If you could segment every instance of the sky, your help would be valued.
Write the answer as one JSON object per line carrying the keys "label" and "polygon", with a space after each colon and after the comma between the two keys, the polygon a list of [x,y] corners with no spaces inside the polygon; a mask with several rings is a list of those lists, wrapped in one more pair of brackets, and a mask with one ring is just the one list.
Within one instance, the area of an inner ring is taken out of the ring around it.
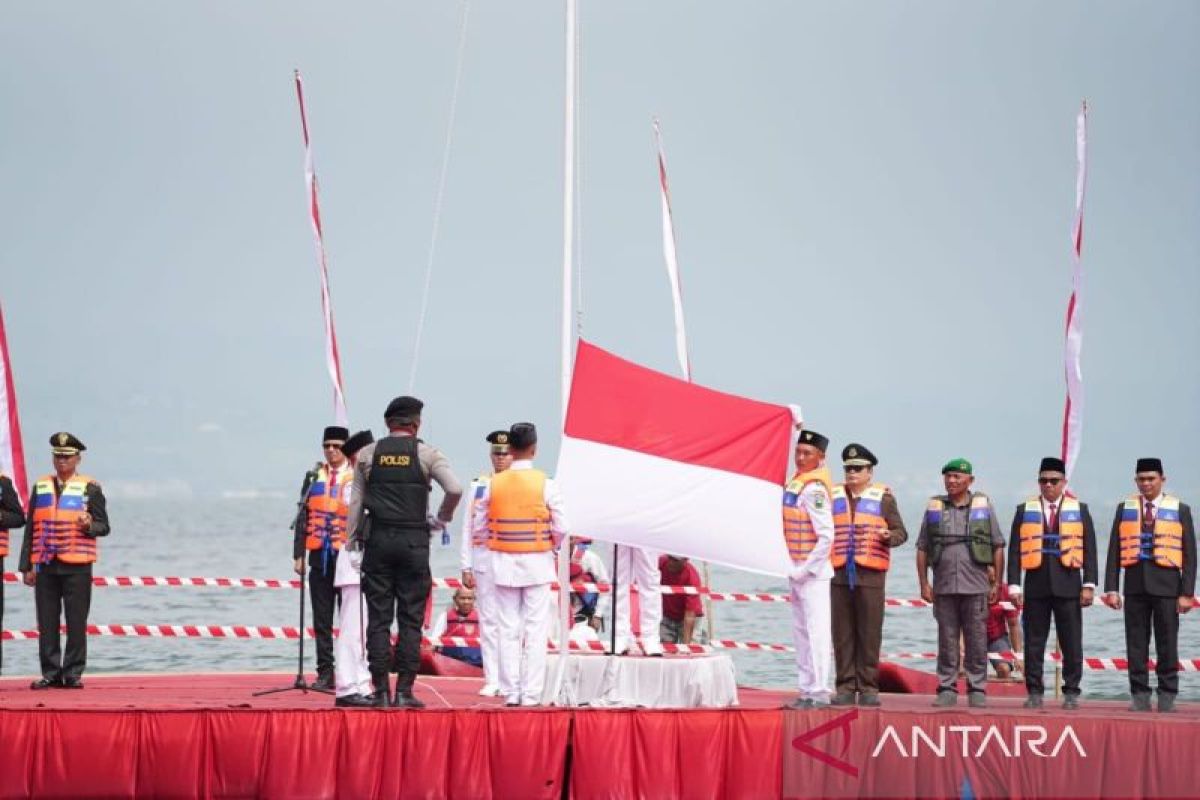
{"label": "sky", "polygon": [[[651,119],[659,116],[666,140],[694,380],[722,391],[804,407],[809,426],[841,445],[857,440],[880,456],[877,477],[913,494],[938,491],[940,464],[959,455],[975,461],[979,487],[1008,503],[1033,490],[1039,457],[1058,453],[1063,399],[1062,324],[1070,283],[1075,117],[1083,97],[1089,102],[1090,168],[1084,242],[1084,444],[1074,483],[1082,497],[1109,505],[1129,490],[1136,457],[1162,456],[1171,486],[1185,498],[1200,496],[1197,265],[1200,258],[1200,5],[1189,2],[840,3],[581,0],[580,221],[583,337],[644,365],[676,374],[670,293],[663,265]],[[292,69],[303,71],[322,197],[331,286],[352,428],[380,429],[387,400],[407,392],[463,17],[462,2],[10,2],[0,25],[0,286],[31,474],[48,470],[48,434],[70,429],[89,445],[84,467],[119,498],[294,491],[334,413],[324,358],[318,273],[305,205],[302,148]],[[486,467],[486,432],[525,419],[543,429],[542,461],[552,466],[558,445],[564,71],[562,1],[469,2],[462,74],[415,393],[427,402],[423,437],[445,450],[464,479]]]}

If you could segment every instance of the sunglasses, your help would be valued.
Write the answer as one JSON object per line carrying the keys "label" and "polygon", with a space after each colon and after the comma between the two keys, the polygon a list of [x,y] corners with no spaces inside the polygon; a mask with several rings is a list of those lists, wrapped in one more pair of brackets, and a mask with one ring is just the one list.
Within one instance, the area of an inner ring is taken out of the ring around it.
{"label": "sunglasses", "polygon": [[1062,478],[1039,478],[1038,481],[1039,485],[1056,485],[1062,482]]}
{"label": "sunglasses", "polygon": [[864,465],[844,465],[843,469],[847,472],[860,472],[868,469],[868,466]]}

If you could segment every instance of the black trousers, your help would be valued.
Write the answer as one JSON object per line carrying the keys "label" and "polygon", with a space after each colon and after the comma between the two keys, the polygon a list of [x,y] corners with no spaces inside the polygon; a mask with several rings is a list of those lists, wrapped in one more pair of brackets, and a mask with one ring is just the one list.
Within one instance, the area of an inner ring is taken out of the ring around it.
{"label": "black trousers", "polygon": [[318,550],[309,552],[309,568],[308,580],[311,603],[312,617],[316,643],[317,671],[319,675],[333,672],[335,664],[334,660],[333,627],[335,604],[341,593],[334,585],[337,551],[331,551],[326,564],[322,565],[322,552]]}
{"label": "black trousers", "polygon": [[1062,653],[1063,693],[1067,696],[1079,696],[1082,673],[1082,609],[1078,595],[1071,597],[1030,597],[1025,600],[1023,614],[1025,640],[1025,679],[1027,691],[1030,695],[1044,694],[1044,657],[1052,617]]}
{"label": "black trousers", "polygon": [[390,629],[394,617],[398,630],[395,663],[399,675],[397,685],[398,689],[411,689],[420,663],[421,628],[426,600],[432,585],[429,560],[430,556],[429,534],[426,529],[391,528],[377,525],[372,528],[365,550],[362,568],[362,590],[368,607],[367,646],[369,667],[377,687],[385,686],[387,673],[392,660],[390,650]]}
{"label": "black trousers", "polygon": [[1164,597],[1142,594],[1129,594],[1124,597],[1124,614],[1129,678],[1132,695],[1151,693],[1148,671],[1149,644],[1152,630],[1156,646],[1158,686],[1159,694],[1178,694],[1178,649],[1177,644],[1179,621],[1176,597]]}
{"label": "black trousers", "polygon": [[835,681],[837,694],[879,694],[878,672],[885,605],[884,587],[857,585],[853,591],[848,585],[833,583],[831,587],[831,607],[836,676]]}
{"label": "black trousers", "polygon": [[[92,571],[90,565],[84,570],[57,571],[55,563],[43,567],[36,577],[35,600],[39,637],[38,646],[42,676],[52,680],[81,677],[86,665],[87,649],[86,629],[92,591]],[[65,657],[60,650],[60,620],[65,615],[67,633]]]}

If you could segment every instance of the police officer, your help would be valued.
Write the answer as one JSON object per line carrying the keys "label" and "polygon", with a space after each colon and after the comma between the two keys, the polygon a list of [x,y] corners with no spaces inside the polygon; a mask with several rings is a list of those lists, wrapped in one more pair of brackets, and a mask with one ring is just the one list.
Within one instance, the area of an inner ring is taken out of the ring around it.
{"label": "police officer", "polygon": [[346,540],[347,501],[354,470],[341,449],[349,435],[348,429],[341,426],[325,427],[322,439],[323,459],[306,477],[302,490],[305,500],[294,528],[293,558],[295,571],[300,575],[304,568],[303,554],[308,551],[309,573],[308,578],[316,643],[317,676],[312,688],[332,692],[335,687],[335,662],[332,632],[334,607],[338,591],[334,585],[337,558]]}
{"label": "police officer", "polygon": [[[39,653],[42,677],[31,684],[31,689],[62,688],[83,688],[82,678],[87,654],[86,628],[92,589],[92,568],[99,551],[97,539],[110,533],[105,498],[98,482],[77,472],[85,446],[78,438],[65,431],[50,436],[54,473],[39,478],[32,490],[19,567],[26,585],[34,586],[39,638]],[[65,657],[60,653],[59,625],[64,614],[67,630]]]}
{"label": "police officer", "polygon": [[[9,549],[9,529],[19,527],[25,524],[26,520],[19,498],[12,482],[6,475],[0,472],[0,575],[4,569],[4,559]],[[0,579],[0,630],[3,626],[4,594],[4,582]],[[0,638],[0,674],[2,674],[3,659],[2,640]]]}
{"label": "police officer", "polygon": [[549,585],[555,580],[554,552],[569,528],[557,483],[532,465],[537,448],[537,432],[532,422],[513,424],[508,436],[513,458],[510,469],[493,477],[473,504],[473,529],[487,529],[499,631],[498,677],[500,690],[509,706],[535,706],[540,704],[545,682],[548,627],[555,599]]}
{"label": "police officer", "polygon": [[[388,704],[389,632],[394,617],[399,628],[395,657],[398,675],[392,706],[420,709],[425,705],[412,694],[420,659],[421,627],[425,605],[431,586],[429,539],[433,530],[441,530],[450,522],[463,491],[444,454],[418,439],[423,403],[414,397],[402,396],[390,401],[383,415],[390,435],[360,450],[356,460],[349,516],[351,536],[366,542],[362,567],[362,585],[368,608],[367,649],[376,706]],[[444,490],[444,497],[436,517],[428,513],[431,478]]]}
{"label": "police officer", "polygon": [[489,454],[492,470],[490,474],[481,475],[472,482],[468,490],[469,506],[464,520],[461,545],[461,565],[463,585],[475,591],[475,604],[478,614],[484,684],[479,693],[484,696],[496,696],[499,692],[498,662],[499,631],[494,598],[494,580],[490,564],[490,552],[487,545],[488,533],[486,526],[479,529],[474,528],[474,506],[477,497],[481,497],[485,487],[492,477],[507,470],[512,462],[508,430],[496,430],[484,438],[489,444]]}
{"label": "police officer", "polygon": [[[916,561],[922,599],[933,604],[934,615],[938,625],[938,647],[937,670],[939,685],[935,706],[945,707],[957,704],[957,685],[960,662],[960,633],[965,643],[965,664],[969,706],[986,707],[988,604],[996,598],[998,581],[1003,571],[1004,542],[991,501],[984,493],[970,491],[974,480],[973,467],[967,459],[957,458],[945,463],[942,472],[946,494],[930,498],[918,537]],[[929,582],[929,569],[933,571],[933,586]]]}
{"label": "police officer", "polygon": [[[1118,505],[1111,531],[1106,567],[1104,604],[1111,608],[1124,610],[1129,679],[1132,698],[1131,711],[1151,711],[1148,659],[1150,637],[1153,630],[1157,652],[1158,708],[1159,712],[1174,712],[1178,689],[1178,637],[1179,615],[1191,611],[1195,589],[1197,552],[1192,514],[1189,506],[1163,491],[1165,477],[1161,460],[1157,458],[1140,458],[1136,464],[1135,480],[1138,492]],[[1125,572],[1124,601],[1118,591],[1120,570]]]}
{"label": "police officer", "polygon": [[795,450],[796,473],[785,487],[782,504],[784,534],[792,564],[789,579],[800,696],[787,706],[796,709],[828,705],[832,652],[830,598],[830,580],[834,574],[830,559],[834,536],[834,527],[831,513],[832,478],[824,464],[829,438],[811,430],[802,430],[799,434]]}
{"label": "police officer", "polygon": [[869,449],[860,444],[851,443],[842,450],[844,483],[833,489],[833,514],[835,536],[831,561],[834,571],[831,587],[833,641],[836,666],[836,692],[833,705],[879,706],[878,669],[885,601],[885,588],[892,548],[904,543],[908,536],[894,496],[886,485],[874,482],[874,468],[879,461]]}
{"label": "police officer", "polygon": [[1063,657],[1064,710],[1078,709],[1082,671],[1082,608],[1093,604],[1097,575],[1097,561],[1094,525],[1087,505],[1072,496],[1064,496],[1066,488],[1065,464],[1061,458],[1047,457],[1041,460],[1038,477],[1039,493],[1017,507],[1011,526],[1008,559],[1009,594],[1016,606],[1022,607],[1025,632],[1025,679],[1028,696],[1025,708],[1043,707],[1043,684],[1044,655],[1052,614]]}

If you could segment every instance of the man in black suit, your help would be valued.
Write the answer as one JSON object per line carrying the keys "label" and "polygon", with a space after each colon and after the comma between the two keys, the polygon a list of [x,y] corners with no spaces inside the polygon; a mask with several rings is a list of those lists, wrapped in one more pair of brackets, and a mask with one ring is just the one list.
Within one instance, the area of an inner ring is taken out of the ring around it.
{"label": "man in black suit", "polygon": [[1124,601],[1127,654],[1133,711],[1151,711],[1148,663],[1151,629],[1156,643],[1159,712],[1173,712],[1178,691],[1178,653],[1177,646],[1179,614],[1191,610],[1196,578],[1196,543],[1190,506],[1163,492],[1164,476],[1161,459],[1143,458],[1137,461],[1135,479],[1139,494],[1129,497],[1118,505],[1111,532],[1106,568],[1104,604],[1114,609],[1122,609],[1122,598],[1118,591],[1119,571],[1125,569]]}
{"label": "man in black suit", "polygon": [[[1044,688],[1043,678],[1044,656],[1052,615],[1063,655],[1064,710],[1078,709],[1082,671],[1082,607],[1093,604],[1097,575],[1097,561],[1094,525],[1087,505],[1070,496],[1064,497],[1066,478],[1064,461],[1048,456],[1041,461],[1038,479],[1040,495],[1018,506],[1012,523],[1009,544],[1008,573],[1009,593],[1015,605],[1023,607],[1026,644],[1025,654],[1026,708],[1042,708]],[[1021,584],[1022,570],[1025,574],[1023,588]]]}

